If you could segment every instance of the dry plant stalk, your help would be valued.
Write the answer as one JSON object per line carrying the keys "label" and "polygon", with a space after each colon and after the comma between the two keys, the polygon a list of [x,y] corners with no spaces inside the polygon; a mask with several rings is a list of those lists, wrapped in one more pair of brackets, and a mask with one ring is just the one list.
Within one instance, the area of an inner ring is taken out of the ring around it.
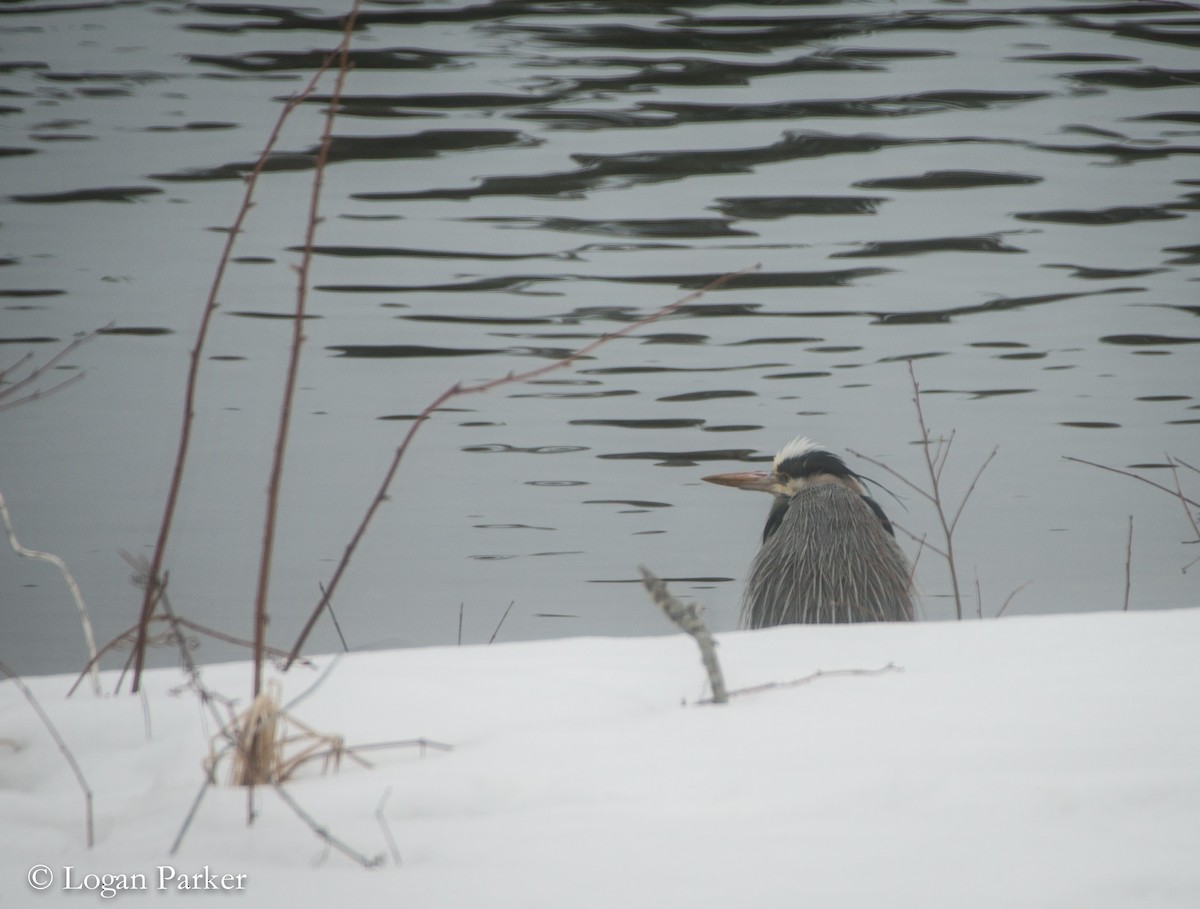
{"label": "dry plant stalk", "polygon": [[729,700],[722,671],[716,652],[716,643],[701,615],[700,607],[694,603],[685,604],[670,594],[664,582],[645,567],[640,566],[643,582],[652,599],[672,622],[695,640],[700,650],[702,661],[707,672],[712,693],[711,703],[724,704]]}
{"label": "dry plant stalk", "polygon": [[912,361],[907,362],[913,393],[913,397],[920,434],[920,442],[929,480],[929,489],[923,488],[882,462],[851,449],[851,453],[881,468],[931,503],[937,515],[945,544],[944,550],[929,545],[925,540],[905,531],[908,536],[923,546],[927,546],[946,560],[956,607],[956,618],[961,620],[963,616],[963,605],[954,550],[954,532],[968,500],[973,493],[980,477],[997,453],[999,446],[995,446],[976,472],[953,514],[948,513],[941,487],[941,476],[947,461],[954,438],[954,432],[944,439],[932,440],[920,401],[920,388]]}
{"label": "dry plant stalk", "polygon": [[[134,668],[131,691],[136,693],[139,689],[144,668],[147,629],[155,608],[156,592],[161,574],[190,446],[200,365],[212,317],[218,306],[218,297],[236,240],[250,211],[258,181],[287,121],[298,106],[314,92],[319,81],[336,61],[347,62],[340,48],[325,58],[305,87],[286,102],[276,120],[263,149],[245,180],[246,186],[240,206],[228,231],[225,245],[220,255],[198,328],[195,343],[191,351],[185,390],[183,412],[174,465],[150,567],[149,580],[143,598],[133,656]],[[356,0],[348,21],[348,31],[359,8]]]}
{"label": "dry plant stalk", "polygon": [[345,748],[342,737],[320,734],[281,709],[279,698],[279,685],[272,683],[256,696],[247,710],[237,716],[215,736],[207,767],[211,779],[215,779],[217,767],[223,752],[218,752],[215,746],[216,740],[224,740],[232,745],[233,757],[229,781],[230,785],[244,787],[281,784],[289,780],[298,768],[311,760],[324,759],[323,771],[340,768],[342,756],[347,756],[366,768],[372,765]]}
{"label": "dry plant stalk", "polygon": [[[1090,466],[1137,480],[1175,497],[1180,503],[1186,519],[1191,527],[1194,537],[1191,543],[1200,543],[1200,526],[1190,508],[1200,509],[1200,503],[1184,494],[1179,477],[1179,467],[1184,467],[1194,472],[1200,473],[1200,469],[1168,453],[1164,455],[1173,477],[1174,488],[1167,487],[1127,470],[1108,466],[1080,458],[1064,456],[1065,460]],[[1188,570],[1200,560],[1199,556],[1182,568],[1182,573],[1186,574]],[[1131,519],[1130,539],[1132,536],[1132,516]]]}
{"label": "dry plant stalk", "polygon": [[[183,639],[183,629],[227,643],[252,649],[253,642],[211,628],[174,614],[161,615],[156,612],[151,618],[149,625],[153,626],[165,623],[171,627],[160,634],[148,632],[145,640],[148,647],[175,644],[186,654],[187,643]],[[68,697],[74,692],[85,677],[95,669],[99,660],[109,653],[130,645],[136,641],[139,626],[134,625],[117,635],[97,651],[96,655],[83,667],[68,693]],[[268,646],[264,652],[278,660],[288,657],[287,652]],[[165,603],[165,597],[160,596],[156,602],[160,604]],[[165,581],[161,589],[165,589]]]}
{"label": "dry plant stalk", "polygon": [[368,769],[374,766],[360,755],[359,751],[414,746],[447,750],[448,746],[422,739],[417,740],[381,743],[352,747],[346,745],[342,736],[320,733],[280,707],[279,684],[270,682],[253,701],[248,709],[233,717],[213,738],[205,765],[210,780],[215,782],[219,764],[228,753],[233,755],[228,782],[231,786],[246,787],[283,784],[290,780],[300,768],[319,761],[322,774],[340,769],[344,758]]}
{"label": "dry plant stalk", "polygon": [[[0,368],[0,411],[31,402],[62,389],[82,378],[85,373],[79,372],[45,389],[31,387],[70,353],[111,327],[113,322],[105,327],[80,336],[63,347],[42,364],[32,365],[33,353],[26,354],[9,367]],[[0,494],[0,513],[12,551],[19,556],[55,565],[60,571],[78,610],[91,663],[91,678],[94,691],[99,696],[100,690],[98,670],[95,666],[97,655],[94,633],[81,591],[63,559],[56,554],[29,549],[19,542],[5,501]],[[26,366],[30,369],[25,376],[17,378],[16,374]]]}
{"label": "dry plant stalk", "polygon": [[85,640],[89,653],[88,669],[84,672],[90,675],[93,689],[98,696],[101,692],[98,668],[98,656],[94,632],[81,591],[63,559],[56,554],[29,549],[19,542],[6,503],[0,493],[0,518],[2,518],[10,546],[15,554],[28,559],[47,562],[56,566],[59,570],[71,594],[79,613]]}
{"label": "dry plant stalk", "polygon": [[[83,344],[114,326],[112,322],[102,328],[80,336],[62,348],[42,364],[32,365],[33,353],[28,353],[10,366],[0,369],[0,411],[34,401],[60,390],[81,379],[85,373],[79,372],[45,389],[30,388],[60,361]],[[14,374],[27,366],[31,367],[28,374],[21,378],[16,378]]]}
{"label": "dry plant stalk", "polygon": [[639,329],[658,321],[709,292],[759,268],[758,264],[719,276],[701,288],[614,332],[603,335],[563,358],[523,372],[511,372],[503,376],[472,385],[457,383],[444,391],[424,408],[412,423],[394,454],[377,491],[345,549],[328,584],[322,586],[322,595],[302,629],[284,667],[285,672],[297,658],[314,626],[331,599],[355,551],[377,510],[388,498],[388,492],[402,460],[422,424],[450,400],[461,395],[488,392],[500,386],[527,381],[566,367],[612,340],[624,337]]}
{"label": "dry plant stalk", "polygon": [[253,692],[256,697],[261,693],[267,616],[267,604],[281,482],[299,366],[307,301],[308,282],[319,215],[319,205],[332,138],[332,129],[349,67],[349,47],[358,12],[358,0],[355,0],[344,26],[342,39],[337,52],[338,64],[333,93],[326,111],[324,127],[315,163],[301,262],[297,269],[297,294],[292,326],[292,338],[272,464],[269,478],[263,539],[254,608],[254,663]]}
{"label": "dry plant stalk", "polygon": [[770,682],[731,691],[728,697],[737,697],[758,694],[763,692],[803,686],[825,678],[859,676],[875,676],[893,672],[904,672],[903,668],[890,662],[884,666],[874,669],[858,669],[818,670],[806,676],[783,682]]}
{"label": "dry plant stalk", "polygon": [[224,730],[218,734],[232,739],[235,743],[230,783],[236,786],[255,786],[273,783],[280,778],[280,750],[277,742],[280,722],[278,687],[272,686],[256,695],[247,711],[237,717],[233,730]]}
{"label": "dry plant stalk", "polygon": [[24,696],[47,730],[68,763],[83,793],[85,802],[85,833],[87,849],[92,849],[94,841],[93,793],[74,755],[45,711],[20,676],[0,661],[0,673],[11,679]]}

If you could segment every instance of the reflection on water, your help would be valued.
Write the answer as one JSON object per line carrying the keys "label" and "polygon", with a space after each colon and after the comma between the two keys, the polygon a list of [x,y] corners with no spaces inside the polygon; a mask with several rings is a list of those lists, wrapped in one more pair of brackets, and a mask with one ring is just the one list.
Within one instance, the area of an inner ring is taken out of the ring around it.
{"label": "reflection on water", "polygon": [[[1196,236],[1200,14],[1180,2],[1051,2],[1032,7],[987,4],[803,3],[563,4],[501,0],[470,5],[365,3],[330,152],[273,594],[271,637],[289,644],[413,420],[443,389],[549,363],[730,271],[761,266],[548,377],[454,400],[428,421],[341,591],[337,614],[353,645],[453,643],[462,603],[467,626],[513,637],[667,632],[634,585],[642,562],[706,604],[714,627],[732,628],[741,579],[756,546],[763,502],[700,489],[698,468],[726,462],[761,463],[797,433],[870,454],[917,481],[923,476],[905,361],[914,360],[933,435],[956,440],[944,482],[959,499],[992,446],[1002,449],[965,508],[956,545],[986,615],[1029,580],[1009,613],[1121,608],[1128,548],[1134,609],[1194,603],[1187,523],[1178,502],[1134,482],[1061,460],[1064,454],[1139,471],[1173,486],[1164,453],[1197,463]],[[113,322],[60,366],[85,380],[0,417],[0,484],[27,545],[62,553],[80,579],[102,638],[131,625],[138,600],[116,551],[144,552],[156,532],[178,424],[185,364],[224,234],[279,108],[322,64],[345,24],[341,4],[132,4],[24,4],[0,10],[3,212],[0,216],[0,370]],[[265,483],[321,118],[333,101],[325,86],[302,104],[266,162],[258,198],[236,249],[203,370],[195,448],[168,565],[175,608],[208,624],[246,634]],[[0,615],[17,669],[49,672],[78,666],[82,651],[56,578],[7,554],[0,558]],[[936,520],[903,482],[879,476],[897,497],[898,524],[936,544]],[[952,615],[943,568],[927,550],[918,561],[926,618]],[[205,643],[208,658],[234,657],[237,649]]]}

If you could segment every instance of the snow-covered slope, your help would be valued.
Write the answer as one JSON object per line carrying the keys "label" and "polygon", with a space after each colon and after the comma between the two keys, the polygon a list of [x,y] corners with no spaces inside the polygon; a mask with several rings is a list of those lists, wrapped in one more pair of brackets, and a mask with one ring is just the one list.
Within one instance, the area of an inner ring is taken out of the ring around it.
{"label": "snow-covered slope", "polygon": [[[213,723],[179,671],[149,673],[146,697],[63,697],[71,679],[50,676],[27,681],[69,745],[94,792],[96,846],[85,849],[84,799],[67,763],[15,683],[0,683],[0,906],[86,905],[102,898],[64,886],[133,885],[156,891],[165,875],[163,894],[200,905],[319,906],[582,909],[624,907],[918,907],[922,909],[1188,907],[1200,906],[1200,609],[942,623],[785,628],[719,636],[721,660],[731,689],[798,679],[819,670],[899,668],[877,674],[841,675],[735,697],[728,706],[697,705],[707,692],[697,651],[686,637],[596,639],[363,653],[316,661],[281,678],[286,702],[320,681],[290,712],[307,725],[353,744],[423,738],[454,746],[450,751],[410,748],[370,752],[371,770],[344,761],[339,772],[302,771],[286,790],[314,819],[353,850],[385,861],[368,871],[323,843],[270,788],[256,790],[257,821],[247,828],[245,790],[210,788],[176,855],[167,854],[199,789]],[[246,663],[204,667],[204,685],[245,705],[250,685]],[[118,891],[114,902],[149,906],[147,894]],[[186,883],[241,891],[200,893],[177,889]],[[393,864],[389,833],[404,861]]]}

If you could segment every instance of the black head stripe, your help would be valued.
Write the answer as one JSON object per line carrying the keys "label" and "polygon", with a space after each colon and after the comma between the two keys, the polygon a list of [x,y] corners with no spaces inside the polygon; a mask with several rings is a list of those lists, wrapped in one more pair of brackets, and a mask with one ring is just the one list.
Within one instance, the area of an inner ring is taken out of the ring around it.
{"label": "black head stripe", "polygon": [[850,470],[841,458],[831,452],[819,449],[815,449],[787,458],[778,465],[777,471],[786,476],[796,478],[822,474],[828,474],[838,477],[858,478],[856,474]]}

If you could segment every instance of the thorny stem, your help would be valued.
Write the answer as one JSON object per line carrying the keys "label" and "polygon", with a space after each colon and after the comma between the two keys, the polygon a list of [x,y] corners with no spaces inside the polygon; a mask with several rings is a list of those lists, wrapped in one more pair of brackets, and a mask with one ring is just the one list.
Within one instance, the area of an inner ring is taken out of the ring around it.
{"label": "thorny stem", "polygon": [[316,622],[332,597],[355,551],[377,510],[388,499],[388,490],[413,439],[423,423],[449,400],[461,395],[487,392],[502,385],[525,382],[570,365],[603,345],[660,320],[707,293],[759,268],[758,264],[719,276],[701,288],[614,332],[605,334],[563,358],[524,372],[514,372],[472,385],[457,383],[445,390],[424,408],[412,422],[400,445],[396,450],[377,491],[343,553],[327,586],[323,589],[321,598],[306,622],[283,668],[287,670],[297,658]]}
{"label": "thorny stem", "polygon": [[144,593],[133,652],[134,668],[131,691],[135,693],[139,690],[147,643],[147,631],[156,601],[156,592],[177,504],[188,453],[195,412],[196,393],[201,357],[213,314],[218,306],[218,296],[234,245],[251,208],[257,182],[289,116],[315,89],[320,79],[333,63],[336,55],[330,54],[316,71],[306,86],[284,104],[261,153],[245,179],[246,185],[242,201],[230,228],[214,274],[214,278],[204,307],[190,361],[186,382],[184,406],[175,462]]}
{"label": "thorny stem", "polygon": [[292,340],[268,489],[265,521],[254,609],[254,665],[253,694],[256,698],[261,692],[267,619],[267,603],[281,483],[303,337],[309,275],[319,214],[319,204],[332,137],[332,129],[349,66],[349,46],[359,7],[357,0],[347,17],[339,51],[337,75],[314,168],[303,252],[298,270],[297,298],[293,320]]}

